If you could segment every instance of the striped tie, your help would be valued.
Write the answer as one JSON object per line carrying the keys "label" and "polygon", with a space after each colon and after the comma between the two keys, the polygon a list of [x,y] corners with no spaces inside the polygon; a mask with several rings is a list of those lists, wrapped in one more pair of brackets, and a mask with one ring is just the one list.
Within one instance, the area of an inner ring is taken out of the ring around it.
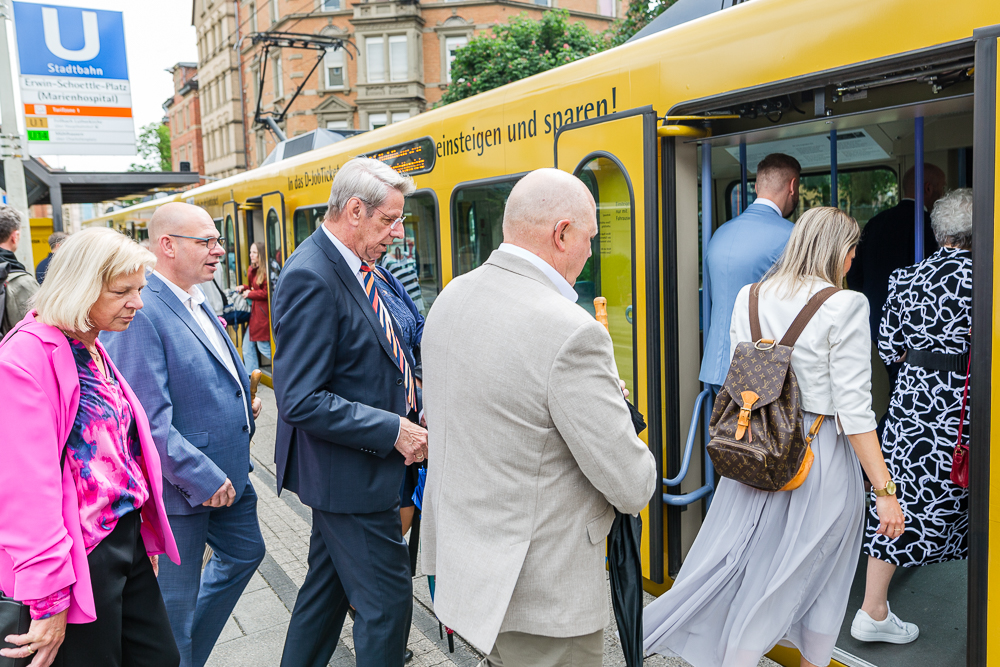
{"label": "striped tie", "polygon": [[382,306],[375,283],[374,273],[370,265],[363,263],[361,269],[364,289],[384,331],[397,365],[403,374],[407,405],[408,410],[416,410],[416,403],[415,386],[412,373],[402,348],[398,341],[391,323],[390,316],[386,309]]}

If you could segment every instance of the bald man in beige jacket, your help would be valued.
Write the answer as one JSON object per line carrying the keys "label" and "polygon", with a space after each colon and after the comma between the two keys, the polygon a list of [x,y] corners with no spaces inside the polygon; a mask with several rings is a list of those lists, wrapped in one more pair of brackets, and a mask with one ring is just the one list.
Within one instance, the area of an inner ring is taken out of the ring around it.
{"label": "bald man in beige jacket", "polygon": [[580,180],[556,169],[541,169],[527,175],[513,188],[506,206],[503,224],[504,243],[483,266],[452,281],[437,299],[426,321],[422,344],[424,378],[423,391],[429,435],[428,478],[424,498],[422,563],[424,573],[436,575],[435,611],[440,620],[487,654],[486,667],[599,666],[603,656],[603,631],[609,620],[605,566],[605,542],[614,518],[614,508],[634,515],[647,505],[658,480],[652,454],[635,433],[616,372],[611,339],[603,327],[577,303],[572,285],[590,255],[591,241],[598,231],[594,199]]}

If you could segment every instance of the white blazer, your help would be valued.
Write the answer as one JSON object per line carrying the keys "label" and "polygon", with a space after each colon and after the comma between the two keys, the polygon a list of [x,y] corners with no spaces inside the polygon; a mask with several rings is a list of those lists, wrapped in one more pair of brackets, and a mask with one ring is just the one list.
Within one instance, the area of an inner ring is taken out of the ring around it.
{"label": "white blazer", "polygon": [[[838,429],[851,435],[875,430],[877,423],[872,407],[871,392],[871,349],[868,301],[862,293],[842,289],[827,300],[808,323],[794,346],[790,361],[799,385],[803,409],[814,414],[833,415],[837,417]],[[788,295],[784,286],[764,286],[759,297],[759,315],[763,338],[780,339],[812,295],[832,285],[820,279],[813,279]],[[732,314],[730,361],[739,342],[751,341],[749,317],[749,286],[740,289]]]}

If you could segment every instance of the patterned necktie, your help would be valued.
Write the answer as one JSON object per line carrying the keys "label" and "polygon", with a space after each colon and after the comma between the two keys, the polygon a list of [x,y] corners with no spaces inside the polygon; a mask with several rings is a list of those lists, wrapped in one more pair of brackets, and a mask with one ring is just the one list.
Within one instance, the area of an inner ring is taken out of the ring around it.
{"label": "patterned necktie", "polygon": [[361,269],[364,289],[384,331],[397,365],[403,374],[404,386],[408,410],[416,410],[415,384],[411,370],[393,329],[389,313],[381,303],[375,283],[374,273],[370,265],[363,263]]}

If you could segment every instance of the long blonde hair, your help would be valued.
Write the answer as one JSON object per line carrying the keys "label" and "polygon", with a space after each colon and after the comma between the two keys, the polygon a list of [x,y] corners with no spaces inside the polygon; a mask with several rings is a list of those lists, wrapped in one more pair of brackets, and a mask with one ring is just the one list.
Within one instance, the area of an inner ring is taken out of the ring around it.
{"label": "long blonde hair", "polygon": [[832,207],[818,207],[807,210],[796,222],[790,238],[780,258],[761,281],[761,288],[784,288],[784,295],[789,296],[800,286],[814,277],[840,287],[844,278],[844,264],[850,251],[859,242],[861,230],[856,220],[839,209]]}
{"label": "long blonde hair", "polygon": [[265,251],[265,246],[263,242],[255,242],[251,245],[257,250],[258,255],[257,268],[255,276],[255,283],[254,287],[258,289],[262,289],[266,283],[267,279],[268,263],[268,258]]}

